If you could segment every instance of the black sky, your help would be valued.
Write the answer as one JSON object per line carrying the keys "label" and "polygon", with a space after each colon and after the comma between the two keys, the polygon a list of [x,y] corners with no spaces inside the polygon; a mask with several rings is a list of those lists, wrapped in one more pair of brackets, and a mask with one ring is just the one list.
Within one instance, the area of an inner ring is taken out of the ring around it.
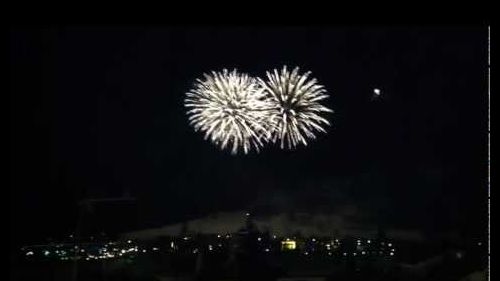
{"label": "black sky", "polygon": [[[41,239],[71,230],[75,222],[77,200],[86,197],[119,196],[125,189],[138,198],[140,226],[155,226],[219,211],[241,210],[277,191],[300,210],[339,203],[320,199],[339,192],[346,204],[352,204],[374,214],[377,222],[403,227],[415,227],[430,231],[475,229],[477,233],[484,232],[486,215],[487,137],[487,29],[483,27],[438,28],[298,27],[251,28],[191,27],[69,27],[37,28],[17,27],[10,30],[10,108],[11,174],[10,181],[11,237],[21,241]],[[265,71],[285,64],[308,70],[332,93],[327,105],[336,111],[330,118],[333,124],[328,133],[305,147],[290,152],[268,147],[258,154],[232,156],[207,142],[188,125],[183,104],[184,93],[203,72],[225,68],[235,68],[253,75],[264,75]],[[382,89],[381,98],[373,99],[373,88]]]}

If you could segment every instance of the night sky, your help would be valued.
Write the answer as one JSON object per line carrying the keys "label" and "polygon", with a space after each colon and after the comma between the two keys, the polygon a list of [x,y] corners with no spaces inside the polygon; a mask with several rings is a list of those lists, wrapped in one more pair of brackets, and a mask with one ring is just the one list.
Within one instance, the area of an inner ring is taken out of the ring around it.
{"label": "night sky", "polygon": [[[90,27],[12,28],[10,32],[10,204],[11,238],[18,242],[38,241],[70,232],[75,225],[78,200],[89,197],[119,196],[126,192],[137,198],[138,228],[159,226],[222,211],[282,212],[286,211],[333,212],[341,205],[355,206],[371,217],[372,223],[436,233],[444,231],[458,231],[467,235],[479,235],[486,232],[487,159],[487,27],[440,28],[298,27],[171,27]],[[310,70],[332,96],[325,103],[336,112],[328,117],[334,125],[307,146],[288,152],[269,146],[259,153],[233,156],[206,141],[189,126],[183,104],[184,94],[204,72],[234,68],[258,76],[284,65]],[[381,89],[381,97],[374,98],[374,88]]]}

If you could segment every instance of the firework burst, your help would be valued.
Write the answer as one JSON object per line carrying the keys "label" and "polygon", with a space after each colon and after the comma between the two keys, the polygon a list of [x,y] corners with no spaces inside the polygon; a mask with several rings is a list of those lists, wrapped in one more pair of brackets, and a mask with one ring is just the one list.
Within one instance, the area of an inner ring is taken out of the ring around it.
{"label": "firework burst", "polygon": [[197,79],[192,90],[186,93],[185,105],[188,109],[189,121],[196,131],[204,132],[205,138],[210,140],[222,149],[232,146],[231,153],[236,154],[241,148],[246,155],[252,148],[257,151],[270,136],[270,132],[265,126],[270,112],[263,88],[259,85],[258,80],[245,74],[238,73],[236,69],[231,72],[225,69],[221,72],[213,72],[209,74],[204,74],[204,80]]}
{"label": "firework burst", "polygon": [[329,121],[323,117],[324,113],[334,112],[319,102],[329,97],[324,87],[318,84],[316,79],[308,79],[311,73],[310,71],[300,75],[299,70],[297,66],[290,74],[285,65],[280,73],[275,68],[273,72],[266,72],[267,76],[267,82],[259,78],[259,83],[265,90],[267,98],[266,102],[270,104],[268,127],[270,131],[273,144],[279,139],[281,148],[285,148],[285,142],[289,149],[294,148],[300,143],[307,145],[307,138],[312,139],[316,138],[315,133],[320,132],[327,133],[323,126],[330,125]]}

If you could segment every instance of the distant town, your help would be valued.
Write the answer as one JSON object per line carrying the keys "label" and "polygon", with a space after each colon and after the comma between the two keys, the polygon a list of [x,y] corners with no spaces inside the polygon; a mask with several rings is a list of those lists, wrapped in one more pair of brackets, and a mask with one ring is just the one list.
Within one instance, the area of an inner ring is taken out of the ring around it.
{"label": "distant town", "polygon": [[[397,276],[403,280],[410,276],[425,276],[443,268],[454,268],[451,272],[459,276],[484,267],[483,259],[486,248],[482,241],[475,241],[458,249],[438,247],[428,243],[423,244],[393,239],[380,230],[374,237],[360,237],[333,235],[303,235],[299,232],[288,236],[278,235],[258,229],[251,216],[247,216],[245,222],[238,231],[231,233],[193,233],[185,227],[176,235],[167,235],[161,232],[157,237],[133,238],[123,235],[112,238],[102,234],[95,236],[84,237],[74,233],[69,235],[65,239],[37,245],[26,245],[21,248],[18,256],[20,262],[29,267],[45,268],[49,275],[53,272],[65,272],[61,278],[76,278],[77,267],[85,268],[86,275],[79,277],[91,279],[106,276],[114,276],[122,281],[128,275],[147,276],[169,276],[192,276],[208,280],[220,280],[216,278],[234,278],[248,275],[252,278],[270,278],[277,281],[280,276],[324,276],[337,277],[343,274],[356,274],[388,276]],[[455,267],[460,261],[464,266],[459,268]],[[52,264],[48,268],[43,264]]]}
{"label": "distant town", "polygon": [[[175,237],[162,237],[161,241],[149,242],[143,242],[134,240],[118,241],[102,241],[75,243],[54,242],[49,244],[24,246],[21,250],[25,260],[58,260],[62,261],[73,260],[92,260],[122,258],[133,258],[139,255],[164,254],[188,254],[196,255],[200,253],[217,253],[240,249],[243,246],[239,244],[244,237],[244,233],[222,234]],[[355,238],[315,237],[280,237],[261,233],[254,237],[254,250],[266,253],[275,253],[280,252],[299,253],[305,256],[312,255],[319,255],[335,257],[382,257],[387,258],[396,256],[397,250],[396,245],[387,239],[373,238]]]}

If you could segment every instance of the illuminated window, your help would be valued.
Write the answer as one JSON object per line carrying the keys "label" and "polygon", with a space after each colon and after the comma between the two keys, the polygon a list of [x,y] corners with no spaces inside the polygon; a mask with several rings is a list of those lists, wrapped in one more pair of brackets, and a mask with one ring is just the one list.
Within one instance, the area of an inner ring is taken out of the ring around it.
{"label": "illuminated window", "polygon": [[282,250],[295,250],[296,248],[296,242],[292,240],[286,239],[288,240],[284,241],[281,242],[282,246]]}

